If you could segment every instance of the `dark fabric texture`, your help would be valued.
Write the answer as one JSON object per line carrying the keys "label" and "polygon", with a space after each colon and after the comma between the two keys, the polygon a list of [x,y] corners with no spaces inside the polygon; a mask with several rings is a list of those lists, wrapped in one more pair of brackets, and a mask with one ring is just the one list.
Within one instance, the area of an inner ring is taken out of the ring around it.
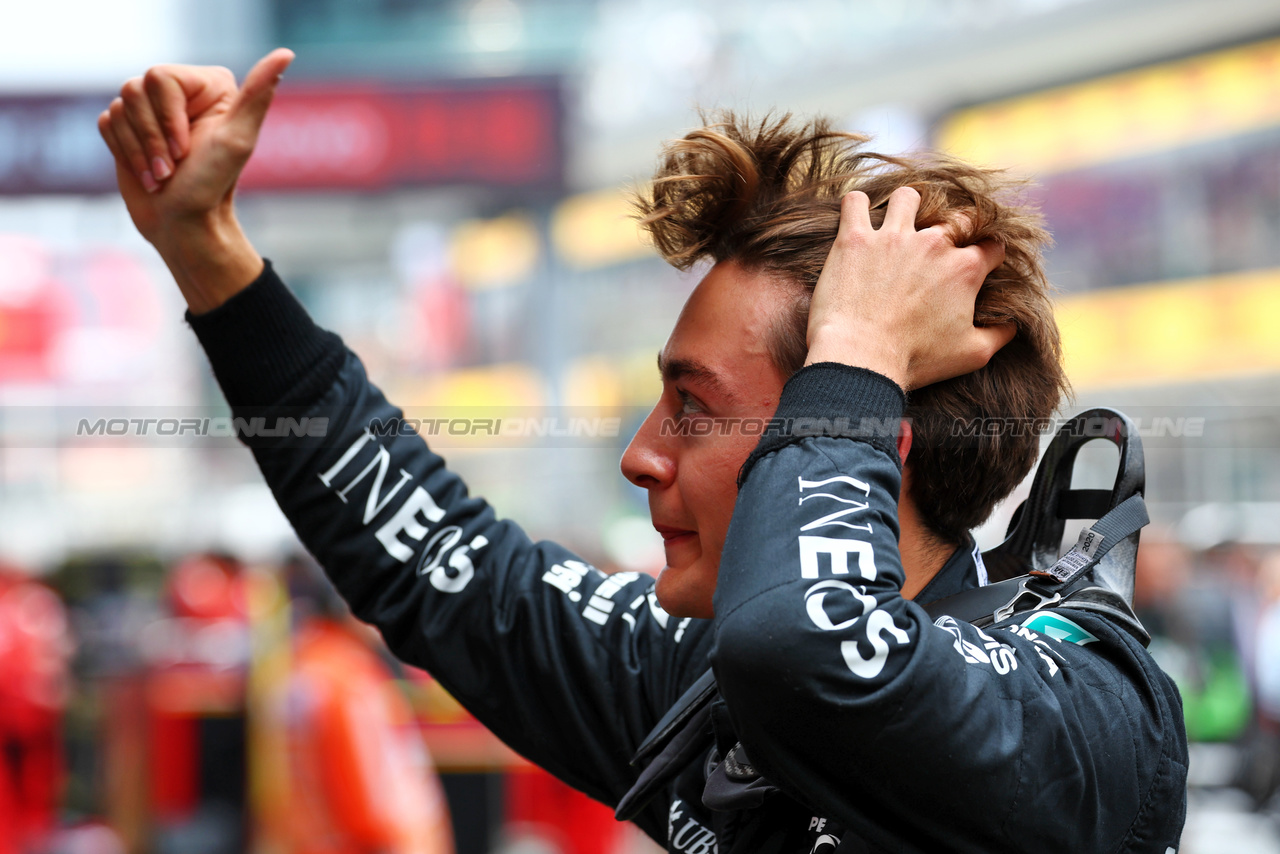
{"label": "dark fabric texture", "polygon": [[284,407],[311,402],[335,383],[346,352],[338,336],[317,326],[275,272],[269,259],[258,279],[221,306],[198,316],[188,311],[185,317],[208,355],[216,377],[233,411],[271,406]]}

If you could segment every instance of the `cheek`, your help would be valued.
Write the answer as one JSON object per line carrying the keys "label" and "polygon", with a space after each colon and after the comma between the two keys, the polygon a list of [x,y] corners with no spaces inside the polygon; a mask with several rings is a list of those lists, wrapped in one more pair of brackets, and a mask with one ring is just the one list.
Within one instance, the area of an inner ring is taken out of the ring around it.
{"label": "cheek", "polygon": [[756,444],[756,438],[748,436],[715,437],[714,453],[709,453],[696,462],[697,482],[692,493],[686,495],[698,518],[704,553],[710,553],[718,561],[732,516],[738,493],[737,478],[742,465]]}

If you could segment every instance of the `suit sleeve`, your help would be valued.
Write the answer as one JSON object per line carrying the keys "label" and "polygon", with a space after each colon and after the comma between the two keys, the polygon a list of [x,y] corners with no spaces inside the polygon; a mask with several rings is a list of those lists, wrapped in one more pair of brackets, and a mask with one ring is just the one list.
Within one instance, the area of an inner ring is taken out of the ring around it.
{"label": "suit sleeve", "polygon": [[1176,789],[1156,784],[1185,772],[1185,744],[1179,740],[1180,709],[1162,673],[1142,665],[1126,635],[1081,612],[1060,612],[1081,636],[1012,623],[983,630],[943,617],[935,625],[920,606],[903,598],[897,508],[901,477],[894,441],[905,404],[900,390],[885,377],[847,366],[821,365],[803,369],[787,384],[775,423],[783,426],[749,459],[727,541],[715,604],[713,667],[737,734],[759,771],[794,797],[836,818],[881,848],[897,851],[1117,851],[1143,810],[1172,808],[1152,801]]}
{"label": "suit sleeve", "polygon": [[635,779],[628,759],[653,723],[706,660],[706,625],[670,618],[655,602],[652,579],[631,572],[607,576],[554,543],[531,541],[515,523],[497,519],[489,504],[474,497],[368,380],[358,359],[331,333],[318,329],[268,266],[261,279],[214,312],[189,319],[207,353],[265,479],[304,544],[314,554],[358,617],[377,626],[396,655],[431,672],[460,702],[518,752],[601,801],[614,805]]}

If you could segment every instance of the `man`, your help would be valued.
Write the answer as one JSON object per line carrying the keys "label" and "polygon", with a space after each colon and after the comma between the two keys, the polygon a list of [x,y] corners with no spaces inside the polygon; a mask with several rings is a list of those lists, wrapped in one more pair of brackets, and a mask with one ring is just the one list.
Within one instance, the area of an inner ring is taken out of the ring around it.
{"label": "man", "polygon": [[[656,584],[631,572],[607,577],[555,544],[531,542],[515,524],[497,520],[417,437],[376,438],[367,425],[399,416],[367,380],[357,359],[310,320],[236,225],[230,197],[290,52],[266,56],[239,87],[226,70],[161,66],[130,82],[100,121],[131,216],[171,268],[227,399],[239,413],[327,416],[328,437],[247,440],[286,514],[360,618],[376,623],[397,655],[425,668],[512,747],[588,794],[615,806],[673,852],[948,851],[1160,851],[1176,849],[1183,818],[1186,749],[1176,691],[1132,635],[1093,612],[1059,610],[1079,643],[1054,640],[1023,614],[985,633],[947,617],[934,624],[918,604],[983,583],[981,563],[960,524],[967,515],[984,516],[1032,465],[1026,447],[1004,447],[1007,437],[951,449],[933,431],[923,480],[912,466],[913,429],[901,429],[908,389],[946,415],[994,400],[1010,415],[1047,416],[1062,386],[1051,316],[1035,260],[1036,227],[986,192],[999,181],[978,169],[890,164],[876,171],[851,139],[816,126],[795,134],[784,121],[702,128],[673,145],[643,212],[660,250],[679,265],[705,257],[717,262],[690,296],[662,353],[663,395],[622,459],[625,476],[649,491],[652,519],[665,541],[667,564]],[[743,431],[661,429],[699,424],[745,424],[777,416],[762,439]],[[1004,470],[995,481],[965,459],[976,448]],[[642,771],[628,762],[662,718]],[[1026,386],[998,387],[1030,359]]]}

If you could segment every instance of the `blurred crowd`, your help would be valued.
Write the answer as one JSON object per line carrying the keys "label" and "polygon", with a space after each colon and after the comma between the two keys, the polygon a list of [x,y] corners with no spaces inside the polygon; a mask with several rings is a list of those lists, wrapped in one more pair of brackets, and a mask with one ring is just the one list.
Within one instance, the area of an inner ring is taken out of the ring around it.
{"label": "blurred crowd", "polygon": [[[38,580],[11,566],[0,570],[0,854],[121,854],[135,851],[198,854],[268,851],[283,854],[447,854],[494,850],[619,854],[630,840],[607,810],[508,753],[425,674],[394,661],[375,632],[354,619],[312,562],[300,556],[279,566],[248,566],[226,554],[198,554],[167,566],[150,556],[93,557],[71,561]],[[426,744],[434,737],[449,768],[438,768]]]}
{"label": "blurred crowd", "polygon": [[[222,854],[249,850],[304,854],[374,851],[425,854],[491,850],[617,854],[642,844],[613,822],[610,812],[502,751],[427,675],[394,661],[374,632],[353,619],[312,562],[299,556],[278,566],[247,566],[227,554],[199,554],[167,566],[150,555],[77,558],[38,580],[11,566],[0,569],[0,828],[0,854],[111,854],[134,851]],[[1230,544],[1195,551],[1156,529],[1144,539],[1138,556],[1137,610],[1153,637],[1151,650],[1181,689],[1193,752],[1191,786],[1241,792],[1260,814],[1280,814],[1280,550]],[[446,769],[437,767],[427,746],[433,735]],[[446,801],[442,780],[459,795]]]}
{"label": "blurred crowd", "polygon": [[1229,787],[1242,791],[1258,811],[1279,812],[1276,793],[1280,785],[1280,549],[1224,543],[1197,552],[1158,530],[1146,534],[1138,554],[1135,608],[1152,637],[1150,649],[1157,662],[1177,681],[1182,697],[1188,736],[1193,743],[1191,787]]}

